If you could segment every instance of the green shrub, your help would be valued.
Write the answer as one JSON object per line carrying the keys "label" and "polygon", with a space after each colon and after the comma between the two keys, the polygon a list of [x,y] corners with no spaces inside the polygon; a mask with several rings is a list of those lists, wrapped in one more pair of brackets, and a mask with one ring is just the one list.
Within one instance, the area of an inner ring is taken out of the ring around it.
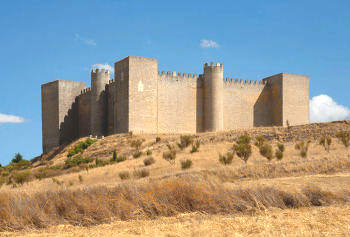
{"label": "green shrub", "polygon": [[283,152],[277,149],[275,153],[276,158],[279,160],[281,160],[283,157]]}
{"label": "green shrub", "polygon": [[271,145],[266,143],[264,144],[259,147],[259,151],[261,155],[268,159],[269,161],[273,159],[273,150]]}
{"label": "green shrub", "polygon": [[29,169],[28,171],[24,171],[15,173],[12,177],[13,177],[14,182],[21,185],[25,183],[25,182],[29,182],[31,178],[31,172]]}
{"label": "green shrub", "polygon": [[102,167],[107,165],[110,163],[107,161],[98,159],[97,157],[95,160],[95,165],[90,166],[90,168],[98,167]]}
{"label": "green shrub", "polygon": [[131,143],[131,147],[136,148],[134,149],[139,150],[141,148],[143,141],[142,139],[136,139],[138,140],[133,140]]}
{"label": "green shrub", "polygon": [[123,180],[131,178],[130,177],[130,175],[128,171],[123,171],[119,173],[119,177]]}
{"label": "green shrub", "polygon": [[161,138],[160,137],[156,137],[156,143],[160,142],[161,140]]}
{"label": "green shrub", "polygon": [[23,160],[23,156],[19,153],[16,153],[14,157],[11,162],[14,163],[18,163]]}
{"label": "green shrub", "polygon": [[82,157],[81,155],[77,155],[77,156],[67,158],[65,162],[65,164],[64,168],[66,169],[78,166],[89,163],[93,161],[93,159],[88,157]]}
{"label": "green shrub", "polygon": [[141,157],[142,153],[143,155],[142,151],[136,150],[133,154],[133,156],[135,159]]}
{"label": "green shrub", "polygon": [[321,137],[319,141],[319,145],[322,145],[323,146],[325,150],[329,152],[332,141],[331,137],[327,136],[322,136],[324,137]]}
{"label": "green shrub", "polygon": [[117,152],[114,150],[112,160],[111,158],[110,163],[114,163],[116,162],[118,163],[126,160],[126,157],[124,156],[118,156]]}
{"label": "green shrub", "polygon": [[134,174],[133,174],[135,178],[139,178],[148,177],[150,174],[149,170],[145,169],[142,169],[138,170],[134,170]]}
{"label": "green shrub", "polygon": [[245,134],[245,135],[240,136],[237,141],[236,144],[233,145],[233,149],[239,158],[243,160],[246,164],[248,160],[252,153],[252,151],[250,143],[251,137],[250,139],[249,135]]}
{"label": "green shrub", "polygon": [[23,170],[29,168],[31,165],[31,161],[25,160],[23,159],[15,163],[12,163],[7,167],[11,170],[9,171],[16,170]]}
{"label": "green shrub", "polygon": [[285,147],[283,143],[277,143],[278,150],[283,153],[285,151]]}
{"label": "green shrub", "polygon": [[200,146],[200,142],[198,141],[196,141],[193,145],[192,143],[192,148],[190,152],[190,153],[194,153],[199,151],[198,150]]}
{"label": "green shrub", "polygon": [[143,161],[145,166],[147,166],[151,165],[155,163],[155,161],[153,157],[149,157],[149,158],[144,159],[144,161]]}
{"label": "green shrub", "polygon": [[82,141],[78,143],[78,144],[73,147],[73,149],[69,151],[67,157],[71,157],[82,152],[94,143],[96,142],[96,140],[89,138],[88,138],[84,141]]}
{"label": "green shrub", "polygon": [[262,146],[266,141],[265,137],[263,136],[258,136],[255,138],[256,142],[255,140],[255,145],[258,147]]}
{"label": "green shrub", "polygon": [[193,143],[193,138],[191,136],[187,135],[182,136],[181,134],[180,139],[180,143],[177,143],[178,147],[182,150],[184,149]]}
{"label": "green shrub", "polygon": [[151,150],[147,150],[146,153],[147,157],[148,156],[152,154],[152,151]]}
{"label": "green shrub", "polygon": [[345,131],[341,131],[337,133],[336,136],[343,144],[346,148],[349,147],[350,143],[350,132]]}
{"label": "green shrub", "polygon": [[181,163],[181,168],[183,169],[187,169],[191,168],[192,164],[193,164],[191,160],[189,159],[185,159],[187,160],[182,160]]}
{"label": "green shrub", "polygon": [[230,152],[227,152],[226,155],[223,155],[219,154],[219,162],[225,165],[227,165],[232,163],[234,154]]}
{"label": "green shrub", "polygon": [[302,141],[300,142],[295,145],[295,149],[300,151],[300,155],[302,158],[306,158],[307,156],[308,148],[310,143],[311,143],[310,141],[306,142]]}
{"label": "green shrub", "polygon": [[176,151],[174,147],[175,146],[172,146],[168,144],[169,151],[163,153],[163,159],[164,159],[170,163],[175,164],[176,155]]}

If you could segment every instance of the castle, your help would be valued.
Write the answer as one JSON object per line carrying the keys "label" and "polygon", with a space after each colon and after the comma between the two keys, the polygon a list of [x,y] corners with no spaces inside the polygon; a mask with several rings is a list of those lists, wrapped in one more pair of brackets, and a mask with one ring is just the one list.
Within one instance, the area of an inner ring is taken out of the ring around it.
{"label": "castle", "polygon": [[42,126],[43,152],[47,153],[55,147],[85,136],[104,136],[117,133],[126,133],[130,131],[137,133],[193,133],[211,131],[221,131],[239,128],[248,128],[260,126],[285,126],[288,120],[289,125],[309,124],[309,76],[281,73],[264,79],[259,82],[225,78],[223,76],[223,64],[217,63],[204,64],[204,74],[184,74],[173,72],[158,72],[158,59],[130,56],[114,63],[114,79],[110,80],[110,71],[102,69],[91,70],[91,88],[86,88],[86,84],[81,82],[58,80],[41,85],[42,107]]}

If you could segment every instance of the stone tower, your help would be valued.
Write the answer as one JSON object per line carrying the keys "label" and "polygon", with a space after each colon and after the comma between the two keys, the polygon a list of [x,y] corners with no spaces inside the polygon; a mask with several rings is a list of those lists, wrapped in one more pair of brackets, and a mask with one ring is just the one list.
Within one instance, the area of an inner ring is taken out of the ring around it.
{"label": "stone tower", "polygon": [[110,71],[103,69],[97,69],[91,71],[91,121],[91,135],[98,136],[105,135],[106,127],[106,116],[107,112],[106,105],[106,93],[105,89],[106,85],[109,81],[110,77]]}
{"label": "stone tower", "polygon": [[215,64],[211,62],[209,66],[208,63],[205,63],[204,68],[204,131],[223,131],[223,64],[217,63]]}

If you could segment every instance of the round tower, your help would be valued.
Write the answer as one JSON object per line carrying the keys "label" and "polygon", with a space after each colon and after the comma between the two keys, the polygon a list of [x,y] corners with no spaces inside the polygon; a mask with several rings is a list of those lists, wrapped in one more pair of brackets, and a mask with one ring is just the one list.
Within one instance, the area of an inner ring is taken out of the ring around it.
{"label": "round tower", "polygon": [[204,68],[204,131],[219,131],[223,130],[223,64],[217,63],[215,64],[211,62],[209,66],[208,63],[205,63]]}
{"label": "round tower", "polygon": [[110,76],[110,71],[103,69],[96,69],[91,71],[91,121],[90,125],[91,135],[96,136],[100,136],[105,135],[106,131],[107,109],[107,101],[105,88],[107,83],[109,82]]}

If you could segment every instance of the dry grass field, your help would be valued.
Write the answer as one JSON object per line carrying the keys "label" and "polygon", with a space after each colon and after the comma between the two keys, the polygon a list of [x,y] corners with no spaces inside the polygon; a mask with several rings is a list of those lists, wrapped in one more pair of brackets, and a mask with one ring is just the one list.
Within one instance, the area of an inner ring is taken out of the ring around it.
{"label": "dry grass field", "polygon": [[[198,150],[194,153],[192,145],[180,147],[180,134],[159,135],[127,134],[109,136],[98,140],[76,156],[91,158],[92,162],[68,168],[64,166],[69,152],[86,137],[59,149],[55,153],[36,158],[29,169],[33,175],[22,184],[3,184],[0,189],[0,235],[19,236],[129,236],[137,235],[152,236],[343,236],[350,235],[350,155],[350,149],[334,136],[340,131],[350,131],[350,120],[330,123],[313,124],[288,128],[259,128],[218,133],[208,133],[192,135],[193,144],[200,143]],[[230,164],[225,165],[218,160],[220,156],[233,151],[233,146],[242,134],[248,134],[252,139],[251,143],[252,153],[246,163],[235,154]],[[264,136],[267,144],[272,146],[273,156],[270,160],[263,156],[260,149],[254,144],[257,136]],[[305,157],[301,156],[295,145],[303,141],[310,141]],[[41,170],[51,171],[50,167],[62,167],[46,177],[35,178],[35,174]],[[283,158],[279,160],[274,157],[278,142],[284,144]],[[318,143],[322,137],[331,137],[331,144],[328,150]],[[175,160],[166,161],[163,156],[172,149],[176,152]],[[119,162],[109,162],[113,157],[113,151],[117,151],[117,157],[125,157]],[[184,167],[184,160],[190,160],[193,165]],[[105,165],[90,165],[101,161]],[[151,158],[152,162],[145,162]]]}

